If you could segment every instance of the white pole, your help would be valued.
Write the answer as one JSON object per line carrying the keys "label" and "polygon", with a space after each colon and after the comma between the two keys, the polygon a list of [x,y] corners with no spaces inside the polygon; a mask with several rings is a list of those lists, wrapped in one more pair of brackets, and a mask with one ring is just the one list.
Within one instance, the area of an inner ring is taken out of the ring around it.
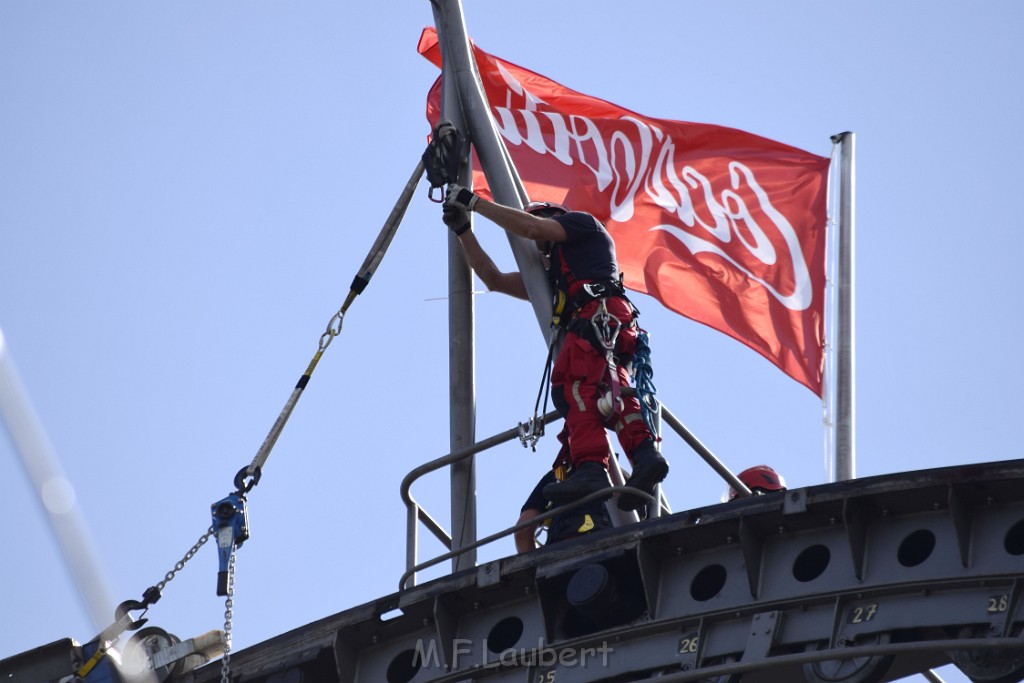
{"label": "white pole", "polygon": [[856,451],[855,446],[855,367],[854,246],[855,222],[854,217],[855,195],[855,135],[851,132],[845,132],[832,137],[833,141],[840,144],[839,238],[838,243],[836,342],[835,466],[837,482],[855,478]]}
{"label": "white pole", "polygon": [[[5,425],[37,498],[47,518],[92,624],[98,631],[108,626],[113,618],[114,601],[86,526],[80,514],[73,486],[64,473],[53,447],[41,423],[21,382],[13,360],[8,353],[0,329],[0,423]],[[28,563],[39,558],[23,558]]]}

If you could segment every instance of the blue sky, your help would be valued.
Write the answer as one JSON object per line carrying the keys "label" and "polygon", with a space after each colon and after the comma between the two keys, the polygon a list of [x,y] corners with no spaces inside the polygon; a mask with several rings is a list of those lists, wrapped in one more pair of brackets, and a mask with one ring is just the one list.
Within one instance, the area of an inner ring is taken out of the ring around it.
{"label": "blue sky", "polygon": [[[433,22],[429,3],[234,2],[11,2],[0,5],[0,324],[6,348],[74,491],[79,511],[114,600],[135,599],[167,573],[209,525],[209,505],[231,491],[234,472],[250,462],[286,401],[426,143],[424,98],[438,72],[414,50],[421,30]],[[1017,2],[691,2],[465,2],[468,30],[482,48],[574,88],[650,116],[738,127],[828,157],[832,133],[857,133],[856,275],[858,476],[1020,457],[1016,388],[1023,375],[1016,283],[1024,240],[1015,203],[1021,180],[1024,48],[1018,36],[1024,10]],[[238,553],[234,649],[395,591],[404,568],[405,513],[397,489],[408,470],[448,452],[446,232],[423,185],[372,284],[352,305],[249,498],[251,538]],[[665,404],[734,471],[765,462],[781,470],[792,487],[826,481],[822,402],[753,352],[640,296],[641,324],[651,332],[656,382]],[[0,514],[6,562],[0,563],[0,658],[68,636],[84,642],[97,633],[8,438],[0,438]],[[531,415],[546,352],[529,306],[492,293],[477,298],[477,437],[504,431]],[[550,436],[535,454],[512,443],[480,456],[477,477],[481,536],[508,526],[554,453]],[[179,573],[147,617],[184,639],[223,625],[223,600],[215,595],[217,554],[208,546]],[[715,503],[725,485],[671,433],[664,446],[674,468],[664,488],[675,510]],[[437,518],[448,520],[447,475],[421,481],[412,492]],[[514,264],[499,230],[481,219],[476,230],[504,268]],[[510,539],[481,550],[481,561],[512,553]],[[442,550],[425,539],[423,557]],[[947,667],[946,681],[965,680]]]}

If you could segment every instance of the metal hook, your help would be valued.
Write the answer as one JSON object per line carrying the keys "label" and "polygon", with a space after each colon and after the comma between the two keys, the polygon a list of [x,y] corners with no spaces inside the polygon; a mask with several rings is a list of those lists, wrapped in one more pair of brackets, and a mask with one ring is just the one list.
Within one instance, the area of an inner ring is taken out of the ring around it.
{"label": "metal hook", "polygon": [[[242,495],[249,492],[260,480],[262,472],[260,467],[256,467],[251,474],[249,473],[250,465],[239,470],[234,479],[234,484],[237,490],[237,495]],[[248,483],[245,481],[247,477],[252,477]]]}

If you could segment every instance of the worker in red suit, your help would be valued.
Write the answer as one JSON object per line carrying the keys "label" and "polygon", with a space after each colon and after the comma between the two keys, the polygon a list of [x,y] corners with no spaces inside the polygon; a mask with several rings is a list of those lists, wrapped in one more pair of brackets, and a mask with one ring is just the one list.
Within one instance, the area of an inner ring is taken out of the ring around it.
{"label": "worker in red suit", "polygon": [[[668,474],[669,464],[656,447],[656,440],[643,419],[638,399],[620,393],[629,384],[629,372],[637,338],[636,311],[623,290],[613,240],[602,223],[589,213],[572,211],[558,204],[532,201],[523,211],[491,202],[456,184],[450,184],[445,202],[445,222],[458,236],[469,264],[489,289],[524,299],[529,298],[520,272],[500,272],[472,233],[468,212],[475,211],[511,234],[534,241],[542,252],[556,299],[556,313],[565,333],[551,373],[553,403],[565,418],[573,473],[568,479],[545,486],[544,495],[555,504],[570,502],[611,485],[607,472],[610,450],[605,428],[613,428],[623,449],[632,464],[632,474],[625,484],[649,494]],[[647,501],[638,495],[622,495],[618,507],[629,510],[640,508]]]}

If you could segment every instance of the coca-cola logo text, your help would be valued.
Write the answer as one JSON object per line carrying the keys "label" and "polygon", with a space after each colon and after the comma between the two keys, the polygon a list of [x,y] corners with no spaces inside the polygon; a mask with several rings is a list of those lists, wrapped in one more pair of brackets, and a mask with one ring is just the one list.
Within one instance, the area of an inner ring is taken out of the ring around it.
{"label": "coca-cola logo text", "polygon": [[527,89],[498,62],[494,62],[503,82],[491,84],[502,91],[500,98],[489,92],[498,128],[509,145],[526,147],[538,154],[552,156],[569,169],[580,163],[593,175],[597,187],[608,202],[608,216],[618,223],[652,216],[649,207],[657,206],[657,219],[649,229],[667,232],[694,254],[708,253],[717,255],[752,280],[762,284],[783,306],[798,312],[811,306],[813,295],[811,276],[796,233],[788,218],[776,208],[749,166],[737,160],[727,160],[727,174],[718,174],[718,186],[697,168],[676,159],[677,147],[673,137],[653,122],[628,115],[596,119],[574,114],[564,114]]}

